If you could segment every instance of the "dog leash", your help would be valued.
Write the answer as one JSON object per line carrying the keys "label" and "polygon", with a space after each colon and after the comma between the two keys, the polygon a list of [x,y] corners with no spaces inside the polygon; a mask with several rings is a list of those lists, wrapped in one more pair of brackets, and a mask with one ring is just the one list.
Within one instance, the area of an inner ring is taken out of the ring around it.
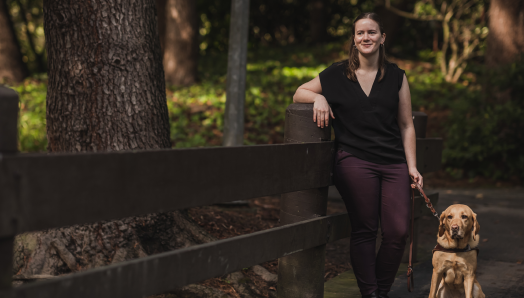
{"label": "dog leash", "polygon": [[407,271],[407,287],[409,292],[412,292],[414,288],[414,278],[412,260],[413,255],[414,229],[414,222],[415,200],[414,202],[415,196],[415,189],[417,189],[422,197],[423,197],[426,203],[427,208],[429,208],[435,217],[438,219],[439,217],[430,200],[426,195],[423,190],[421,186],[411,178],[412,181],[411,186],[411,197],[412,201],[411,216],[411,225],[410,238],[409,261]]}

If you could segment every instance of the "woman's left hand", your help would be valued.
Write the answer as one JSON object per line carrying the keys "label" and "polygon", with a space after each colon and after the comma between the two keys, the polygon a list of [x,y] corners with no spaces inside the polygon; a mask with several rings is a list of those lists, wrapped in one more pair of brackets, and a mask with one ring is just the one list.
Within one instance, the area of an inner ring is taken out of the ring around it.
{"label": "woman's left hand", "polygon": [[416,168],[410,168],[409,170],[409,174],[412,179],[420,185],[420,187],[423,187],[423,178]]}

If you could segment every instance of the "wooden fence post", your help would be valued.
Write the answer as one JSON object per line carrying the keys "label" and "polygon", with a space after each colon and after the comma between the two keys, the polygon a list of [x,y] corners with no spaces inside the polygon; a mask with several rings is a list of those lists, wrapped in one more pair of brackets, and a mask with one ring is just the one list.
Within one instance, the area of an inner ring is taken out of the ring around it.
{"label": "wooden fence post", "polygon": [[[18,132],[17,128],[18,122],[18,96],[16,92],[6,87],[0,86],[0,168],[1,166],[1,160],[3,155],[14,154],[17,152],[17,146]],[[12,285],[13,263],[13,251],[14,237],[15,229],[13,219],[9,218],[1,218],[0,225],[13,226],[13,236],[0,236],[0,290],[10,289]],[[0,208],[12,208],[12,200],[9,198],[0,197]]]}
{"label": "wooden fence post", "polygon": [[[325,245],[297,252],[279,259],[277,294],[278,298],[286,298],[323,297],[324,285]],[[282,194],[281,199],[280,224],[284,225],[302,221],[316,217],[325,216],[327,211],[327,204],[328,186],[314,189]],[[331,141],[331,127],[319,128],[313,120],[313,104],[291,104],[286,111],[284,143],[294,143]]]}

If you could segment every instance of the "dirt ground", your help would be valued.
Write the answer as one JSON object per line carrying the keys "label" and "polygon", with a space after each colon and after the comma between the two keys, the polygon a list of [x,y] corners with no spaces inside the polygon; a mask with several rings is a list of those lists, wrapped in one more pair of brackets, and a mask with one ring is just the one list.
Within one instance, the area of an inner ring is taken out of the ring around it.
{"label": "dirt ground", "polygon": [[[202,227],[210,234],[219,239],[223,239],[272,228],[278,226],[280,208],[279,203],[279,196],[274,196],[248,200],[248,205],[234,206],[215,205],[192,208],[188,210],[189,215]],[[329,243],[326,249],[325,272],[324,279],[326,281],[351,268],[349,257],[349,239],[344,239],[333,243]],[[242,273],[252,281],[263,297],[273,297],[276,292],[275,286],[266,282],[249,268],[242,270]],[[218,289],[232,297],[239,298],[241,297],[230,283],[223,276],[206,280],[197,284],[212,287]],[[328,201],[328,214],[347,212],[341,201]],[[272,273],[277,274],[278,270],[278,260],[273,260],[259,264]],[[149,297],[161,298],[171,297],[167,294]]]}

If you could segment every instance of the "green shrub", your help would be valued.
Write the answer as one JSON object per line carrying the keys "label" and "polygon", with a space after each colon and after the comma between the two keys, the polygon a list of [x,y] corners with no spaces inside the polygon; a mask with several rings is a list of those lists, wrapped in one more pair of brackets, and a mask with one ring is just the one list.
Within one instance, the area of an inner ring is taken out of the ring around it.
{"label": "green shrub", "polygon": [[453,172],[453,168],[462,169],[470,179],[478,175],[498,179],[508,179],[514,177],[524,178],[524,134],[524,64],[522,59],[507,67],[493,71],[486,71],[484,78],[485,92],[479,91],[471,93],[453,102],[450,106],[451,113],[445,126],[447,130],[446,148],[443,153],[445,163]]}
{"label": "green shrub", "polygon": [[21,85],[11,87],[19,93],[20,101],[19,132],[19,147],[21,152],[34,152],[45,151],[47,147],[46,127],[45,125],[46,113],[45,104],[47,88],[46,77],[26,79]]}

